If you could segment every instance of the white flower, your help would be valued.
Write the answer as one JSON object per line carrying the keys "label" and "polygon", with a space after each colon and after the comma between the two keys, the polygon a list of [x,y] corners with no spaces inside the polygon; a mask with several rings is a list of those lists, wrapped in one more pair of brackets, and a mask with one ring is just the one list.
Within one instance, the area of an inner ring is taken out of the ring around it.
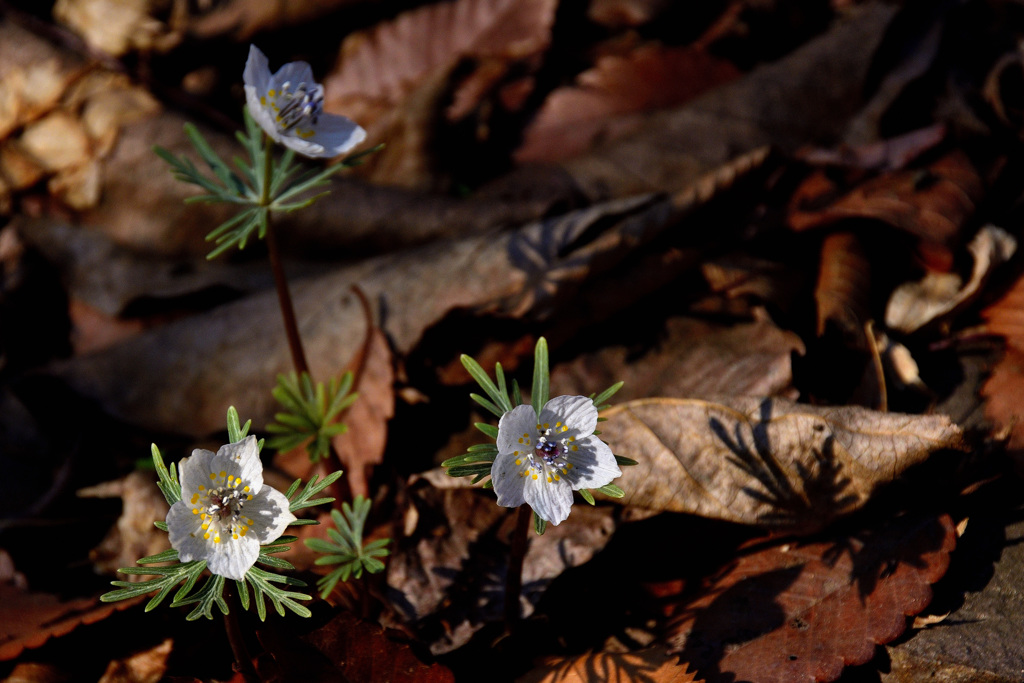
{"label": "white flower", "polygon": [[365,139],[366,131],[356,123],[343,116],[323,113],[323,86],[315,82],[309,64],[305,62],[289,62],[271,76],[267,58],[256,46],[251,45],[243,76],[248,110],[254,119],[268,135],[276,141],[308,157],[333,157],[348,151]]}
{"label": "white flower", "polygon": [[287,525],[297,518],[289,511],[289,502],[282,493],[263,484],[262,469],[255,437],[250,436],[242,441],[222,446],[216,454],[207,450],[195,449],[190,457],[182,460],[179,466],[182,498],[171,507],[166,518],[171,546],[177,550],[181,561],[206,560],[211,573],[240,581],[258,558],[260,545],[279,538]]}
{"label": "white flower", "polygon": [[610,447],[593,434],[597,423],[598,412],[591,399],[583,396],[561,396],[547,402],[538,417],[532,406],[520,405],[502,416],[496,441],[499,452],[492,466],[491,477],[498,504],[507,507],[517,507],[527,502],[541,519],[557,525],[568,517],[573,500],[572,491],[584,488],[600,488],[622,474]]}

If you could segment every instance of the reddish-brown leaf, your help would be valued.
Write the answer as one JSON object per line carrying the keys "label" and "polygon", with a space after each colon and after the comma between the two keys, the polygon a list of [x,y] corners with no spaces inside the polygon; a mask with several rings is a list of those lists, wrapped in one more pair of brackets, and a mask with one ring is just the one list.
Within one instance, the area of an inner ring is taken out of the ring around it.
{"label": "reddish-brown leaf", "polygon": [[680,105],[709,89],[739,77],[739,71],[730,63],[695,47],[665,47],[658,44],[646,44],[626,56],[610,55],[599,59],[595,67],[580,74],[575,85],[555,90],[547,99],[531,125],[525,131],[523,145],[514,153],[518,162],[558,161],[580,153],[597,140],[613,138],[635,129],[641,122],[631,114]]}
{"label": "reddish-brown leaf", "polygon": [[596,652],[569,658],[549,658],[539,667],[518,679],[517,683],[588,683],[592,681],[601,681],[605,683],[632,683],[638,681],[645,683],[699,683],[694,672],[685,663],[681,664],[678,657],[668,654],[664,647],[655,646],[632,652]]}
{"label": "reddish-brown leaf", "polygon": [[359,393],[358,399],[342,416],[349,429],[333,439],[333,444],[345,468],[346,476],[353,495],[370,496],[368,480],[373,466],[382,462],[387,439],[387,423],[394,413],[394,373],[391,350],[386,338],[379,328],[373,327],[353,390]]}
{"label": "reddish-brown leaf", "polygon": [[907,616],[921,612],[932,599],[931,584],[943,576],[956,543],[956,532],[950,516],[926,517],[907,515],[883,529],[817,543],[774,545],[742,556],[689,603],[680,605],[671,624],[673,649],[711,683],[723,680],[750,680],[762,683],[800,681],[831,681],[838,678],[844,667],[870,661],[877,645],[892,641],[907,628]]}
{"label": "reddish-brown leaf", "polygon": [[106,618],[116,610],[124,609],[139,602],[142,598],[110,604],[100,604],[96,598],[76,598],[65,602],[55,595],[28,591],[25,585],[24,577],[14,570],[13,563],[5,552],[0,551],[0,662],[17,658],[24,649],[40,647],[50,638],[65,635],[81,624],[91,624]]}
{"label": "reddish-brown leaf", "polygon": [[437,663],[427,665],[417,658],[408,644],[400,642],[389,636],[389,632],[375,623],[362,621],[350,613],[343,612],[325,625],[305,638],[311,644],[328,657],[347,680],[369,683],[450,683],[456,679],[449,669]]}
{"label": "reddish-brown leaf", "polygon": [[837,232],[827,236],[822,243],[818,278],[815,289],[815,299],[817,306],[817,334],[821,337],[825,332],[827,323],[832,322],[850,339],[863,340],[863,326],[870,316],[868,311],[870,290],[870,262],[857,236],[849,232]]}
{"label": "reddish-brown leaf", "polygon": [[[838,187],[822,174],[814,175],[795,193],[790,203],[789,225],[795,230],[804,230],[851,218],[871,218],[883,221],[918,237],[922,259],[936,270],[948,270],[953,263],[950,248],[957,240],[961,228],[973,212],[982,195],[983,189],[981,178],[965,153],[955,149],[923,169],[909,169],[883,174],[846,191]],[[830,202],[832,196],[839,197]]]}
{"label": "reddish-brown leaf", "polygon": [[[499,86],[511,64],[526,62],[548,48],[557,1],[551,0],[459,0],[427,6],[401,14],[394,20],[348,36],[343,42],[336,71],[325,79],[326,109],[351,117],[367,129],[369,143],[387,142],[387,148],[368,159],[364,169],[373,179],[409,185],[429,182],[429,143],[438,113],[446,103],[441,100],[451,95],[453,102],[450,119],[470,111],[483,96]],[[449,79],[453,68],[463,60],[470,60],[478,69],[462,81],[466,87],[451,94]]]}
{"label": "reddish-brown leaf", "polygon": [[987,321],[986,326],[988,332],[1005,337],[1006,351],[1003,357],[993,369],[981,392],[986,401],[985,415],[997,425],[1010,430],[1009,447],[1015,449],[1024,448],[1024,414],[1021,409],[1020,397],[1024,394],[1024,278],[1020,278],[1000,299],[985,309],[982,314]]}

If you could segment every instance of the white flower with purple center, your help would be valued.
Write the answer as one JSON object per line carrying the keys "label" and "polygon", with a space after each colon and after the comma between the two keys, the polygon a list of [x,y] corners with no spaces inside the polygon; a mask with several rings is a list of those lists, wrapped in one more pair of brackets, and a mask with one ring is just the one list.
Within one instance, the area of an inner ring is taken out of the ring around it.
{"label": "white flower with purple center", "polygon": [[501,416],[497,441],[498,452],[491,469],[491,477],[498,504],[507,507],[517,507],[526,502],[543,520],[557,525],[568,517],[573,500],[572,490],[600,488],[622,474],[610,447],[593,434],[598,421],[598,412],[591,399],[583,396],[561,396],[548,401],[538,415],[531,405],[521,405]]}
{"label": "white flower with purple center", "polygon": [[243,76],[248,110],[253,118],[268,135],[276,141],[308,157],[333,157],[347,152],[365,139],[367,131],[346,117],[323,113],[324,87],[315,82],[310,65],[305,62],[293,62],[287,64],[271,75],[267,57],[255,46],[251,45]]}
{"label": "white flower with purple center", "polygon": [[276,540],[296,517],[289,511],[289,501],[282,493],[263,483],[262,468],[255,436],[250,436],[239,442],[222,446],[216,453],[198,448],[180,463],[181,499],[171,507],[166,518],[171,546],[177,550],[180,561],[206,560],[208,569],[213,573],[231,579],[241,580],[258,558],[260,545]]}

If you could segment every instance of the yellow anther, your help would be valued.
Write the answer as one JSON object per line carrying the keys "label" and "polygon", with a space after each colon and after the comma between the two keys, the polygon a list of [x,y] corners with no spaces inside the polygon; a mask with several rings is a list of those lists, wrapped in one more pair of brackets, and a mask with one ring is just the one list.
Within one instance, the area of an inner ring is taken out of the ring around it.
{"label": "yellow anther", "polygon": [[556,475],[553,475],[555,481],[559,481],[560,479],[559,475],[555,474]]}
{"label": "yellow anther", "polygon": [[573,450],[574,452],[579,450],[577,445],[572,445],[571,448],[572,452]]}
{"label": "yellow anther", "polygon": [[191,501],[194,504],[198,502],[199,498],[199,494],[197,493],[192,496]]}
{"label": "yellow anther", "polygon": [[202,485],[201,484],[198,488],[199,491],[204,491],[205,489],[206,488]]}
{"label": "yellow anther", "polygon": [[276,89],[271,89],[269,90],[268,91],[268,95],[271,97],[276,97],[277,93]]}
{"label": "yellow anther", "polygon": [[211,480],[214,480],[216,477],[217,476],[213,473],[210,473],[209,476]]}
{"label": "yellow anther", "polygon": [[193,514],[200,514],[199,509],[197,508],[193,508]]}
{"label": "yellow anther", "polygon": [[536,473],[532,474],[532,476],[533,481],[538,479],[538,475]]}
{"label": "yellow anther", "polygon": [[243,491],[247,492],[251,489],[250,488],[249,486],[245,486],[243,489]]}
{"label": "yellow anther", "polygon": [[522,461],[521,459],[517,459],[516,458],[515,463],[517,466],[522,465]]}
{"label": "yellow anther", "polygon": [[561,429],[563,433],[564,432],[569,430],[567,429],[569,429],[567,425],[563,425]]}
{"label": "yellow anther", "polygon": [[550,423],[544,423],[543,428],[546,430],[550,428]]}
{"label": "yellow anther", "polygon": [[226,471],[220,471],[219,476],[222,478],[226,476]]}
{"label": "yellow anther", "polygon": [[524,438],[523,439],[522,437],[518,439],[519,444],[520,443],[524,443]]}
{"label": "yellow anther", "polygon": [[547,482],[550,483],[552,482],[552,477],[550,476],[547,477]]}
{"label": "yellow anther", "polygon": [[216,543],[220,543],[220,537],[219,535],[214,537],[214,542]]}
{"label": "yellow anther", "polygon": [[208,523],[203,523],[201,527],[203,530],[207,530],[209,527],[209,523],[207,522]]}
{"label": "yellow anther", "polygon": [[208,532],[204,534],[204,539],[207,539],[207,541],[210,537],[210,533]]}

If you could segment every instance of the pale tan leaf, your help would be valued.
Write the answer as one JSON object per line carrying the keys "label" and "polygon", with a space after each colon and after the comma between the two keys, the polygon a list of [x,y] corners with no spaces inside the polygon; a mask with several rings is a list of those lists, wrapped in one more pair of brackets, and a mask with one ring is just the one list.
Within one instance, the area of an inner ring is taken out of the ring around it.
{"label": "pale tan leaf", "polygon": [[1006,261],[1014,254],[1017,244],[1014,237],[999,227],[988,225],[982,228],[968,246],[973,258],[973,266],[969,281],[964,283],[958,274],[929,271],[920,281],[905,283],[896,288],[891,295],[886,309],[885,320],[887,326],[904,333],[911,333],[935,319],[953,312],[974,297],[995,267]]}
{"label": "pale tan leaf", "polygon": [[795,404],[781,399],[725,398],[722,403],[681,399],[644,399],[621,404],[605,411],[600,435],[618,454],[638,460],[639,465],[623,468],[623,476],[614,483],[626,491],[623,503],[655,510],[691,513],[740,523],[814,530],[864,504],[877,486],[894,480],[901,472],[939,450],[960,447],[961,431],[947,417],[882,413],[855,407],[826,408]]}
{"label": "pale tan leaf", "polygon": [[167,638],[160,644],[148,650],[143,651],[126,658],[110,662],[99,683],[158,683],[162,678],[167,667],[167,660],[171,653],[173,645],[172,639]]}
{"label": "pale tan leaf", "polygon": [[[121,498],[123,502],[122,512],[115,524],[100,543],[90,554],[90,558],[100,571],[112,574],[122,567],[133,566],[139,558],[150,556],[168,549],[169,545],[166,534],[155,527],[152,522],[165,519],[168,509],[166,501],[155,484],[155,476],[150,472],[134,471],[120,479],[99,484],[76,492],[79,497]],[[141,581],[150,578],[141,575],[129,574],[126,580]]]}
{"label": "pale tan leaf", "polygon": [[20,138],[21,148],[46,170],[52,172],[83,165],[91,156],[89,140],[84,128],[77,119],[62,111],[56,111],[26,127]]}
{"label": "pale tan leaf", "polygon": [[57,0],[53,8],[54,17],[82,36],[90,46],[113,56],[119,56],[132,49],[152,49],[159,37],[167,28],[153,16],[155,4],[153,0]]}

